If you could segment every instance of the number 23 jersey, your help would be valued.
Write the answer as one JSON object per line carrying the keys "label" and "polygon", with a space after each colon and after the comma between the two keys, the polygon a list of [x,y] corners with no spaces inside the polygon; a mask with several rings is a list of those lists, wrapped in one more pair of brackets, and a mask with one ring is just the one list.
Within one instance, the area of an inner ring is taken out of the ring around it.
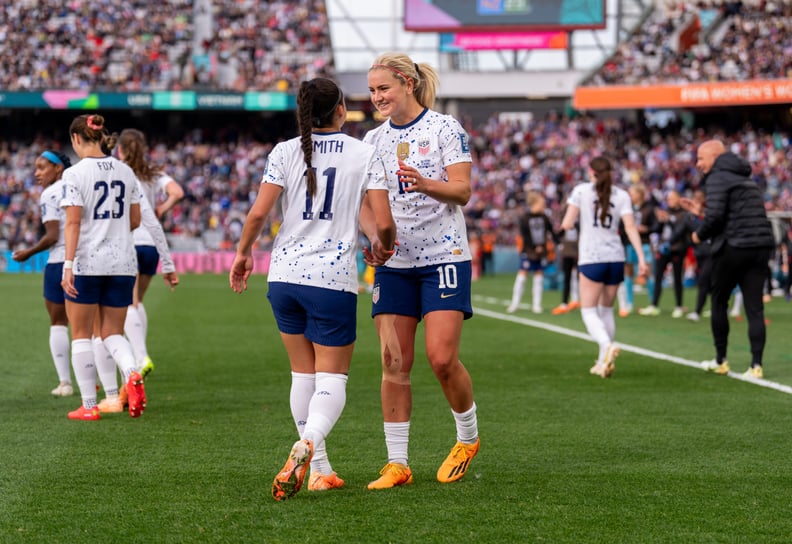
{"label": "number 23 jersey", "polygon": [[601,222],[599,200],[593,183],[588,182],[577,185],[573,190],[567,202],[577,207],[580,211],[579,223],[580,227],[578,265],[597,263],[623,262],[626,254],[618,231],[622,216],[633,214],[630,198],[627,192],[620,188],[612,186],[609,205],[609,211],[605,222]]}
{"label": "number 23 jersey", "polygon": [[281,202],[284,219],[273,244],[268,280],[358,293],[357,262],[359,211],[366,190],[387,190],[382,161],[375,157],[374,147],[341,132],[313,134],[312,166],[315,170],[317,183],[315,196],[307,198],[306,168],[299,137],[277,144],[270,153],[262,182],[282,186]]}
{"label": "number 23 jersey", "polygon": [[130,224],[130,206],[140,203],[141,195],[138,185],[138,180],[131,168],[123,162],[109,156],[101,158],[85,158],[63,172],[64,192],[60,207],[81,206],[82,210],[79,241],[74,261],[74,274],[84,276],[135,276],[137,272],[137,259]]}

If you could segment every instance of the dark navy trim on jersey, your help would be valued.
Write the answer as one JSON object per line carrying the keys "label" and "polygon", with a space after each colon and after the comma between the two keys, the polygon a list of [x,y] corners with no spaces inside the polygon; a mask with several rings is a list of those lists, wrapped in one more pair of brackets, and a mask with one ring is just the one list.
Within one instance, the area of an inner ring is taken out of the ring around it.
{"label": "dark navy trim on jersey", "polygon": [[395,124],[391,119],[389,122],[391,127],[395,129],[404,129],[416,124],[427,114],[429,110],[428,108],[424,108],[422,112],[412,121],[404,125],[399,125]]}

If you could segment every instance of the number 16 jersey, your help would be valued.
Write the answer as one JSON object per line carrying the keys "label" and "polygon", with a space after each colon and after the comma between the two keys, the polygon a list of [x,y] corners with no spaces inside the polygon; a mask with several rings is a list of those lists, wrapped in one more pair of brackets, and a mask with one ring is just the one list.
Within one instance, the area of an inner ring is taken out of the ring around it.
{"label": "number 16 jersey", "polygon": [[630,198],[627,192],[620,188],[612,186],[609,205],[609,211],[604,222],[600,219],[601,209],[594,183],[587,182],[577,185],[573,190],[567,202],[580,209],[579,226],[579,254],[578,261],[579,265],[598,263],[623,262],[625,258],[625,252],[619,233],[619,228],[622,216],[633,214]]}
{"label": "number 16 jersey", "polygon": [[130,224],[130,206],[139,203],[141,197],[137,178],[129,166],[115,158],[109,156],[100,158],[85,158],[63,172],[64,192],[60,207],[82,206],[82,213],[79,238],[73,268],[75,276],[135,276],[137,272],[137,259]]}

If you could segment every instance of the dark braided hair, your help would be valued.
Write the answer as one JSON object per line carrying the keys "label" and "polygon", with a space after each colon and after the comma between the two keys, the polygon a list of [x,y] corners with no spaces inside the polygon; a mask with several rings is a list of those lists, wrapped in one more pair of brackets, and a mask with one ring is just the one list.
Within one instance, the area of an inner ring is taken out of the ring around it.
{"label": "dark braided hair", "polygon": [[337,106],[343,101],[343,94],[338,86],[332,80],[324,78],[316,78],[301,84],[297,96],[297,113],[301,144],[306,166],[307,189],[309,196],[314,196],[316,191],[316,175],[312,165],[312,151],[313,147],[311,135],[314,128],[324,128],[332,126]]}
{"label": "dark braided hair", "polygon": [[612,175],[611,177],[612,167],[610,161],[606,158],[602,156],[598,156],[590,161],[589,166],[594,172],[595,182],[595,187],[600,207],[600,223],[605,225],[609,210],[612,182]]}

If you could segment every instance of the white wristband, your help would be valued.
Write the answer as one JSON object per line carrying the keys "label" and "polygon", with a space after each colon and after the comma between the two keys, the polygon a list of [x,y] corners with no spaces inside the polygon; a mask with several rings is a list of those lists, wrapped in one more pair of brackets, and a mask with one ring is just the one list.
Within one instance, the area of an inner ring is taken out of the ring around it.
{"label": "white wristband", "polygon": [[73,267],[73,261],[71,260],[65,260],[63,264],[63,268],[66,269],[72,269]]}

